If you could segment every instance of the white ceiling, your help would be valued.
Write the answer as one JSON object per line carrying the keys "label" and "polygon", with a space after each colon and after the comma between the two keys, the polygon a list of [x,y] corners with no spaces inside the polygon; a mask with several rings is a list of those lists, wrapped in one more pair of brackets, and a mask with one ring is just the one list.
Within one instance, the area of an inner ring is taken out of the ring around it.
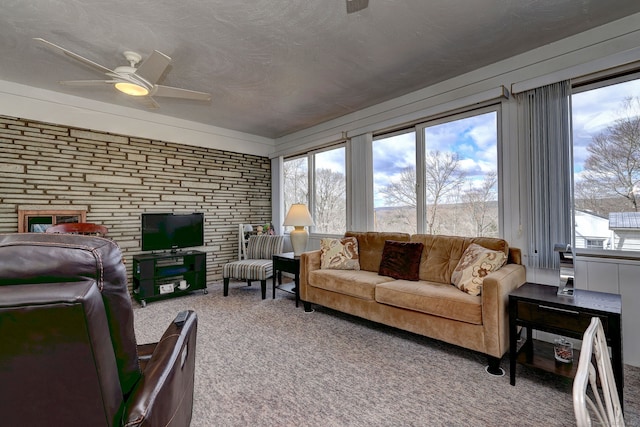
{"label": "white ceiling", "polygon": [[100,79],[101,75],[66,57],[46,49],[31,39],[39,36],[111,69],[126,64],[121,52],[132,49],[146,56],[155,48],[174,59],[161,84],[212,93],[212,102],[157,98],[161,114],[271,138],[282,136],[396,97],[640,11],[640,0],[370,0],[367,10],[347,15],[345,0],[134,0],[3,0],[0,9],[0,79],[119,105],[145,109],[108,86],[96,88],[61,86],[59,80]]}

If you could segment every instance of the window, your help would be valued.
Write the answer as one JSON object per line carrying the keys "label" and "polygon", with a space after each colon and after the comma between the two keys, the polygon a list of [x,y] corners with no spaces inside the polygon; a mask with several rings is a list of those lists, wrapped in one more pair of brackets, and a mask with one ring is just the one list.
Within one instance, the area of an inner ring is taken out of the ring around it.
{"label": "window", "polygon": [[285,213],[288,211],[292,204],[299,203],[308,204],[308,192],[309,188],[308,183],[308,161],[307,157],[285,160],[283,170],[284,180],[283,184],[284,188],[284,193]]}
{"label": "window", "polygon": [[603,249],[640,251],[640,80],[637,75],[620,82],[611,81],[573,88],[572,103],[574,195],[574,247],[579,248],[598,248]]}
{"label": "window", "polygon": [[316,233],[335,234],[343,234],[346,230],[346,191],[345,168],[345,147],[324,151],[314,155],[315,174],[313,179],[314,185],[313,194],[314,196],[312,214],[314,218],[315,226],[312,230]]}
{"label": "window", "polygon": [[[411,233],[448,234],[474,237],[479,236],[495,237],[499,235],[498,179],[498,111],[496,106],[428,122],[403,131],[377,137],[373,142],[373,164],[375,231],[397,231]],[[421,164],[416,167],[416,157],[421,157]],[[421,154],[416,156],[417,148]]]}
{"label": "window", "polygon": [[426,208],[424,212],[425,220],[425,232],[431,234],[445,234],[475,237],[498,237],[497,138],[497,110],[481,113],[467,114],[450,118],[440,123],[428,124],[423,127],[424,143],[424,166],[425,174],[424,183]]}
{"label": "window", "polygon": [[586,248],[603,249],[604,249],[604,243],[605,239],[586,239]]}
{"label": "window", "polygon": [[372,147],[373,157],[373,187],[374,209],[374,230],[402,232],[413,234],[417,232],[416,156],[416,146],[415,129],[410,129],[391,135],[387,135],[374,139]]}
{"label": "window", "polygon": [[[285,160],[283,167],[284,181],[283,185],[285,215],[293,203],[303,203],[307,205],[316,225],[310,228],[311,232],[327,234],[343,234],[346,230],[346,189],[345,166],[345,146],[340,147],[312,153],[303,157]],[[285,231],[290,231],[291,227],[285,227]]]}

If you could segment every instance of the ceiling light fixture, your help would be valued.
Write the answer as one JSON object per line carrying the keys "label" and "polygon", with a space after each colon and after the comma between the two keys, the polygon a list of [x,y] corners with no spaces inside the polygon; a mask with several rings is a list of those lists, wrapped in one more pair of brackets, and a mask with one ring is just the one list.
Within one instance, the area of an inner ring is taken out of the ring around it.
{"label": "ceiling light fixture", "polygon": [[149,90],[142,86],[133,83],[125,82],[120,82],[115,84],[115,88],[120,91],[128,95],[135,96],[145,96],[149,94]]}

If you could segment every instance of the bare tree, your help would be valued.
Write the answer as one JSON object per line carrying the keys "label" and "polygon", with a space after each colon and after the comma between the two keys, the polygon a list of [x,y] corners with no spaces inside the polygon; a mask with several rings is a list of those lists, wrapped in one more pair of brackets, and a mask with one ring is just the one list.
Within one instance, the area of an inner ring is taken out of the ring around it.
{"label": "bare tree", "polygon": [[[460,170],[459,157],[457,153],[449,152],[431,151],[426,154],[425,162],[426,174],[426,181],[425,185],[427,201],[427,232],[433,234],[438,231],[438,208],[439,204],[447,201],[447,197],[451,196],[459,185],[464,181],[465,173]],[[381,191],[386,202],[389,206],[404,207],[412,207],[414,214],[417,204],[416,181],[416,169],[411,166],[403,169],[397,179],[384,187]]]}
{"label": "bare tree", "polygon": [[[607,217],[609,212],[624,210],[625,207],[619,205],[627,205],[627,201],[614,194],[607,197],[608,190],[595,181],[585,181],[575,182],[574,191],[574,197],[575,209],[590,212],[596,215]],[[616,199],[619,201],[624,200],[624,203],[611,203]]]}
{"label": "bare tree", "polygon": [[458,153],[450,152],[430,151],[426,153],[425,162],[425,175],[426,181],[425,185],[427,201],[427,232],[435,235],[438,231],[438,208],[439,204],[445,202],[448,195],[453,192],[460,183],[462,183],[466,175],[460,168]]}
{"label": "bare tree", "polygon": [[399,176],[380,190],[387,206],[394,206],[396,209],[378,212],[375,219],[376,223],[376,230],[383,231],[402,231],[412,233],[417,232],[416,215],[417,198],[416,189],[416,169],[412,165],[401,170]]}
{"label": "bare tree", "polygon": [[346,197],[345,178],[344,174],[328,169],[317,169],[315,175],[315,231],[322,233],[338,233],[343,231],[346,227]]}
{"label": "bare tree", "polygon": [[398,179],[388,184],[380,191],[383,196],[385,201],[388,206],[397,206],[399,207],[406,206],[415,208],[417,206],[416,183],[416,170],[414,166],[410,166],[401,170]]}
{"label": "bare tree", "polygon": [[498,229],[495,216],[491,214],[491,206],[496,204],[497,198],[497,190],[496,186],[497,182],[497,171],[492,171],[487,173],[480,187],[473,187],[470,183],[468,189],[462,196],[475,229],[473,234],[478,237],[485,236],[496,236]]}
{"label": "bare tree", "polygon": [[631,209],[637,212],[639,207],[640,177],[640,98],[626,98],[622,104],[622,117],[618,119],[603,132],[595,136],[587,149],[590,154],[585,162],[583,178],[585,186],[599,189],[601,199],[614,195],[626,199]]}
{"label": "bare tree", "polygon": [[417,220],[415,207],[403,206],[405,207],[388,207],[376,209],[374,213],[375,231],[403,232],[411,234],[416,233],[417,229]]}
{"label": "bare tree", "polygon": [[307,158],[302,158],[284,162],[283,168],[285,209],[287,210],[293,203],[308,203],[308,175]]}

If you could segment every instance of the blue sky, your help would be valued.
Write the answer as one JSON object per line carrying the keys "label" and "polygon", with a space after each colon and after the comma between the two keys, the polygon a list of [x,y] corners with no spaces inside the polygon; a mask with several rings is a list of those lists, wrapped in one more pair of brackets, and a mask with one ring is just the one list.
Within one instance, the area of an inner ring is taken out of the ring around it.
{"label": "blue sky", "polygon": [[[470,182],[479,183],[487,172],[496,169],[497,159],[497,142],[496,137],[497,115],[494,111],[480,115],[442,123],[426,128],[426,138],[427,150],[456,151],[461,157],[460,165],[467,175]],[[586,148],[593,136],[603,131],[617,118],[621,103],[625,97],[634,96],[640,97],[640,80],[628,82],[574,94],[572,98],[572,109],[574,170],[577,174],[575,179],[579,181],[579,174],[588,155]],[[379,190],[392,181],[398,178],[402,170],[408,166],[415,166],[415,138],[412,132],[375,140],[373,146],[374,176],[374,203],[376,207],[385,205]],[[345,173],[344,148],[317,154],[317,164],[342,173]]]}
{"label": "blue sky", "polygon": [[[425,140],[428,151],[457,152],[460,156],[460,167],[465,172],[470,183],[481,181],[487,172],[496,169],[497,159],[496,121],[497,117],[495,111],[475,116],[447,122],[431,126],[425,129]],[[373,148],[374,178],[374,203],[375,207],[384,206],[384,201],[379,191],[390,182],[398,179],[401,171],[408,166],[415,167],[415,137],[413,132],[399,135],[374,141]]]}
{"label": "blue sky", "polygon": [[574,94],[572,98],[572,112],[574,171],[577,180],[579,180],[579,174],[583,169],[584,162],[588,156],[587,147],[594,136],[602,132],[619,117],[621,102],[627,97],[640,97],[640,80],[631,81]]}

